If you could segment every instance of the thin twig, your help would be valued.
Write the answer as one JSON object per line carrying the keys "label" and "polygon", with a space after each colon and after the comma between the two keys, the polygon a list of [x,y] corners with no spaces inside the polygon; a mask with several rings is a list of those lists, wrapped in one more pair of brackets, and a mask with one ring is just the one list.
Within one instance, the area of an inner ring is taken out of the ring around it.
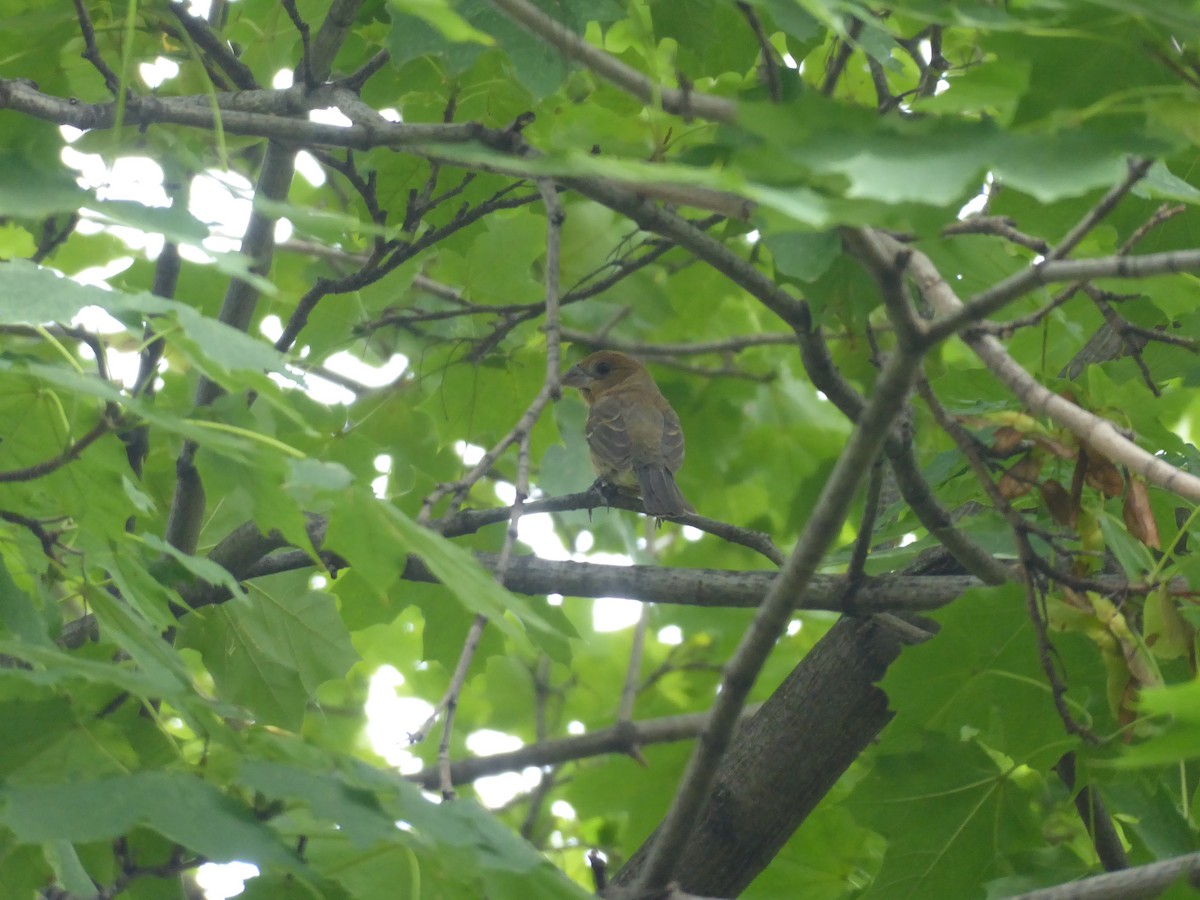
{"label": "thin twig", "polygon": [[648,104],[659,106],[667,112],[689,118],[693,116],[714,121],[731,122],[736,114],[736,105],[730,100],[689,90],[663,87],[608,53],[586,42],[573,31],[548,16],[526,0],[491,0],[491,4],[520,25],[559,51],[562,55],[579,63],[596,74]]}
{"label": "thin twig", "polygon": [[1048,632],[1048,624],[1044,609],[1044,590],[1036,578],[1038,557],[1028,539],[1028,524],[1001,493],[979,452],[977,444],[961,425],[948,414],[925,379],[920,378],[917,385],[918,391],[938,424],[953,440],[970,465],[979,483],[997,511],[1003,515],[1011,528],[1018,549],[1025,590],[1027,610],[1033,626],[1041,664],[1048,683],[1056,710],[1066,730],[1093,744],[1099,741],[1090,729],[1074,717],[1066,701],[1066,687],[1055,664],[1056,652]]}
{"label": "thin twig", "polygon": [[115,420],[107,410],[96,425],[78,439],[70,444],[56,456],[33,465],[14,470],[0,471],[0,483],[13,483],[33,480],[44,476],[74,461],[90,445],[116,427]]}
{"label": "thin twig", "polygon": [[104,80],[106,87],[114,96],[120,92],[120,79],[104,60],[97,46],[94,27],[87,9],[83,0],[74,0],[74,5],[82,36],[84,40],[84,50],[80,56],[86,60],[99,72]]}
{"label": "thin twig", "polygon": [[966,234],[981,234],[997,236],[1044,256],[1051,252],[1051,247],[1043,238],[1021,232],[1012,219],[1004,216],[976,215],[956,222],[942,229],[942,236],[952,236]]}
{"label": "thin twig", "polygon": [[864,26],[862,20],[855,17],[850,17],[847,26],[845,36],[838,41],[833,56],[828,65],[819,91],[826,96],[832,95],[849,59],[856,47],[857,39]]}
{"label": "thin twig", "polygon": [[[533,426],[549,403],[561,396],[560,372],[561,362],[559,327],[559,291],[561,232],[564,216],[555,186],[551,180],[541,180],[538,187],[546,209],[547,225],[545,291],[546,325],[546,372],[543,386],[499,450],[492,448],[496,456],[515,440],[518,445],[518,470],[515,501],[509,512],[507,532],[495,572],[496,579],[504,585],[518,533],[518,525],[529,492],[530,440]],[[443,797],[453,797],[449,756],[450,737],[454,714],[467,672],[487,623],[486,616],[477,615],[471,626],[452,679],[443,699],[423,728],[421,734],[428,733],[440,710],[444,711],[443,732],[438,755]],[[464,485],[468,488],[492,466],[476,467],[456,488],[460,497]],[[421,521],[427,523],[438,491],[448,487],[440,486],[424,501]]]}
{"label": "thin twig", "polygon": [[1183,883],[1195,887],[1200,886],[1200,851],[1140,866],[1082,879],[1065,884],[1011,896],[1008,900],[1150,900],[1159,896],[1174,884]]}
{"label": "thin twig", "polygon": [[1045,254],[1047,260],[1056,260],[1065,258],[1102,219],[1108,215],[1116,206],[1148,172],[1152,164],[1153,159],[1130,160],[1126,177],[1112,188],[1095,204],[1049,253]]}
{"label": "thin twig", "polygon": [[782,87],[778,62],[776,58],[776,53],[754,7],[744,0],[737,0],[737,7],[746,19],[759,44],[763,77],[773,103],[780,103],[782,99]]}
{"label": "thin twig", "polygon": [[303,74],[303,78],[306,88],[311,89],[316,86],[316,82],[311,65],[310,30],[308,24],[304,21],[296,7],[296,0],[281,0],[284,9],[300,36],[302,48],[302,59],[299,67]]}
{"label": "thin twig", "polygon": [[228,44],[213,29],[204,19],[193,15],[188,11],[188,4],[179,0],[170,0],[166,6],[176,18],[197,47],[201,48],[229,78],[233,85],[240,90],[257,90],[260,86],[251,69],[239,60]]}
{"label": "thin twig", "polygon": [[645,639],[651,613],[651,604],[644,604],[634,629],[625,680],[621,694],[616,722],[631,721],[638,690],[641,665],[644,657]]}
{"label": "thin twig", "polygon": [[[543,767],[614,753],[629,754],[631,748],[692,739],[701,734],[707,713],[692,713],[638,722],[622,722],[601,730],[527,745],[516,750],[482,757],[471,757],[452,763],[451,776],[453,784],[469,783],[483,777],[508,771],[519,771],[530,766]],[[429,767],[407,778],[431,790],[438,787],[440,775],[436,767]],[[742,714],[743,721],[759,708],[756,704],[745,707]]]}

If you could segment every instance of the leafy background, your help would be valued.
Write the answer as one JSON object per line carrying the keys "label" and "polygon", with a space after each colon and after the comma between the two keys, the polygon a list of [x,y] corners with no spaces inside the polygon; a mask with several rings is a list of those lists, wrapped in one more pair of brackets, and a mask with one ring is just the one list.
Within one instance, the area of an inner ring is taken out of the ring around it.
{"label": "leafy background", "polygon": [[[456,531],[454,513],[577,494],[590,483],[579,398],[548,404],[547,373],[600,345],[645,357],[689,436],[680,486],[705,517],[766,535],[788,555],[801,539],[854,427],[828,380],[869,399],[904,338],[857,233],[903,239],[965,300],[1036,264],[1071,234],[1076,260],[1179,252],[1156,276],[1033,285],[991,313],[1004,348],[1024,373],[1184,472],[1195,469],[1196,205],[1200,5],[1180,2],[903,2],[883,8],[817,0],[558,2],[535,6],[594,52],[582,62],[514,22],[510,3],[244,0],[201,10],[170,2],[56,5],[0,0],[0,655],[0,884],[6,897],[184,897],[205,862],[251,861],[245,897],[570,897],[595,887],[585,851],[601,851],[617,878],[670,808],[700,726],[694,715],[668,742],[652,738],[666,721],[706,711],[755,613],[704,569],[726,570],[761,594],[774,562],[742,543],[575,500],[522,517],[515,549],[505,538],[508,513]],[[768,840],[732,819],[760,860],[740,870],[745,897],[998,897],[1196,853],[1197,613],[1193,598],[1194,496],[1161,488],[1020,400],[955,337],[922,349],[922,383],[892,437],[953,520],[936,534],[896,486],[897,454],[868,491],[849,490],[821,567],[831,593],[787,619],[749,694],[753,703],[780,696],[793,669],[832,679],[767,731],[784,745],[833,726],[839,672],[823,662],[848,586],[876,575],[884,609],[937,636],[904,650],[879,681],[889,708],[859,745],[812,758],[823,777],[772,770],[770,752],[722,777],[720,798],[811,788],[814,800]],[[951,533],[994,563],[1018,563],[1026,583],[959,582],[953,604],[913,621],[905,578],[964,575],[939,547]],[[384,742],[368,740],[367,696],[385,690],[428,711],[450,695],[455,716],[406,749],[394,720]],[[454,768],[457,798],[439,803],[438,755],[469,762],[485,729],[534,752],[490,769]],[[507,768],[527,771],[524,790],[496,809],[476,802],[472,781]],[[598,599],[618,594],[645,602],[638,625],[607,631]],[[549,756],[557,740],[631,728],[604,748]],[[685,863],[675,874],[699,895],[742,891]],[[597,75],[595,53],[622,62],[648,91]],[[204,204],[226,193],[248,225],[209,219]],[[615,558],[648,566],[632,577],[582,566]],[[478,615],[489,620],[470,659],[461,653]],[[829,369],[819,369],[801,334],[827,348]],[[928,299],[910,284],[906,302],[928,320]],[[559,569],[523,558],[534,552],[569,558]],[[561,315],[545,312],[556,272]],[[165,80],[141,66],[168,59]]]}

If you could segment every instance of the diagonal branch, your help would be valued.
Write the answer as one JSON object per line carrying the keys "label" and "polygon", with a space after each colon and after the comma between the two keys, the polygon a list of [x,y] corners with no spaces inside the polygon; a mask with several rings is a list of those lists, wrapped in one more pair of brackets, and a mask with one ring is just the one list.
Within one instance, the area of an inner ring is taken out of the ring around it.
{"label": "diagonal branch", "polygon": [[[1200,479],[1171,465],[1139,447],[1107,420],[1088,412],[1040,384],[1008,354],[1001,342],[991,335],[969,331],[961,336],[993,374],[1009,387],[1031,412],[1047,416],[1073,433],[1080,441],[1089,445],[1114,462],[1125,465],[1148,482],[1194,502],[1200,502]],[[928,257],[881,233],[876,233],[880,242],[892,252],[906,254],[910,271],[925,298],[942,316],[939,323],[962,317],[965,307]],[[1135,258],[1115,257],[1077,262],[1059,262],[1044,264],[1054,274],[1062,270],[1063,275],[1053,280],[1072,280],[1095,277],[1105,270],[1120,274],[1123,264],[1158,259],[1165,264],[1168,260],[1184,255],[1200,266],[1200,251],[1187,251],[1181,254],[1167,253]],[[1153,262],[1144,268],[1155,268]]]}
{"label": "diagonal branch", "polygon": [[603,50],[589,44],[568,28],[550,17],[526,0],[491,0],[491,4],[521,26],[556,49],[564,56],[575,61],[651,106],[659,106],[666,112],[687,117],[695,116],[715,121],[732,121],[736,114],[737,105],[727,99],[697,92],[663,87]]}
{"label": "diagonal branch", "polygon": [[727,666],[719,693],[712,707],[708,727],[689,761],[675,799],[650,848],[636,887],[653,892],[663,888],[674,878],[679,862],[710,792],[721,759],[729,745],[738,716],[764,662],[788,622],[798,596],[809,584],[819,563],[841,527],[858,486],[885,441],[919,365],[920,357],[899,352],[889,358],[875,386],[875,390],[825,485],[794,552],[776,579]]}

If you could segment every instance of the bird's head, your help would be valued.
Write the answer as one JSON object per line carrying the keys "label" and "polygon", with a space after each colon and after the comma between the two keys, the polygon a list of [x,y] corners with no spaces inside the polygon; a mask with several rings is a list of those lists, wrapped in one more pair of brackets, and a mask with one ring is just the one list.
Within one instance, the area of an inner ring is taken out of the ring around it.
{"label": "bird's head", "polygon": [[625,383],[631,379],[648,381],[653,386],[653,381],[645,367],[634,358],[616,351],[599,351],[586,357],[564,374],[562,381],[564,385],[579,389],[584,398],[590,403],[607,392]]}

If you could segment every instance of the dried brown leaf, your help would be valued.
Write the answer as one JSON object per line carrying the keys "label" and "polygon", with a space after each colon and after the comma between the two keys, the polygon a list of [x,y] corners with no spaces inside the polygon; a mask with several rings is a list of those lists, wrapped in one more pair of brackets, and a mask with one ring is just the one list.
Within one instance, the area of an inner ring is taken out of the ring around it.
{"label": "dried brown leaf", "polygon": [[1005,456],[1014,452],[1026,440],[1027,434],[1014,427],[1006,425],[995,430],[993,437],[993,449],[999,456]]}
{"label": "dried brown leaf", "polygon": [[1161,544],[1157,527],[1150,505],[1148,493],[1145,482],[1138,478],[1130,478],[1123,505],[1123,518],[1129,532],[1146,546],[1160,550]]}
{"label": "dried brown leaf", "polygon": [[1104,493],[1108,497],[1117,497],[1124,491],[1124,479],[1115,465],[1106,458],[1100,455],[1092,448],[1087,449],[1087,468],[1085,472],[1085,480],[1088,485]]}
{"label": "dried brown leaf", "polygon": [[1072,501],[1069,493],[1058,480],[1051,479],[1040,483],[1040,489],[1043,501],[1055,522],[1066,527],[1074,527],[1077,521],[1078,508]]}
{"label": "dried brown leaf", "polygon": [[1036,483],[1043,464],[1043,460],[1030,452],[1007,470],[1000,480],[998,486],[1001,496],[1008,500],[1022,496],[1032,490]]}

